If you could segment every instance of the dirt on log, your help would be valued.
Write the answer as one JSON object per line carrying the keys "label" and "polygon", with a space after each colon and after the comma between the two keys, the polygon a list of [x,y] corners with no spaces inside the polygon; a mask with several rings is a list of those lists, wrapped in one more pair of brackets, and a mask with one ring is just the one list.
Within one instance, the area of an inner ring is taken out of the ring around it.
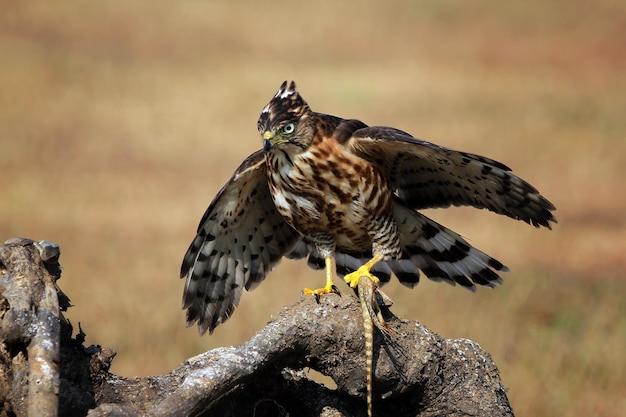
{"label": "dirt on log", "polygon": [[[362,315],[358,300],[353,294],[326,296],[318,305],[311,296],[285,308],[250,340],[239,346],[214,349],[187,360],[167,375],[136,378],[121,377],[107,372],[116,352],[99,346],[84,347],[85,335],[80,328],[74,338],[72,325],[61,313],[70,307],[69,300],[57,286],[60,273],[58,245],[50,242],[11,238],[0,249],[0,417],[19,416],[291,416],[366,416],[366,379]],[[374,416],[513,416],[512,412],[496,366],[489,355],[468,339],[447,340],[416,322],[401,320],[386,311],[389,334],[376,333],[374,342]],[[305,376],[304,368],[311,368],[333,379],[338,387],[331,389]]]}

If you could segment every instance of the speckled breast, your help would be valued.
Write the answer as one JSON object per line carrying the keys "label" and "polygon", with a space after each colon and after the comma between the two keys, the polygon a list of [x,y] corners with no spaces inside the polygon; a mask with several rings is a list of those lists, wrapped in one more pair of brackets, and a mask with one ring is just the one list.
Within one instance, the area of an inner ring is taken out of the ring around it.
{"label": "speckled breast", "polygon": [[376,217],[390,214],[392,210],[392,194],[378,171],[359,157],[349,153],[333,140],[325,140],[303,152],[291,155],[281,149],[277,149],[267,154],[268,177],[271,194],[277,209],[289,224],[305,236],[313,236],[318,233],[333,233],[337,246],[355,246],[368,249],[371,244],[367,231],[367,224]]}

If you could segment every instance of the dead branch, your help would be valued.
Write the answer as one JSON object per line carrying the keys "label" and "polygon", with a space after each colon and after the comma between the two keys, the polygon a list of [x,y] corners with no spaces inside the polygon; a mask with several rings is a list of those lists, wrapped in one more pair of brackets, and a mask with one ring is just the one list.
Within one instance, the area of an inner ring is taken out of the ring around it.
{"label": "dead branch", "polygon": [[[2,341],[0,348],[0,416],[27,416],[34,401],[38,407],[36,415],[91,416],[241,416],[245,415],[354,416],[366,416],[366,371],[361,311],[357,298],[351,294],[325,296],[319,305],[310,297],[285,308],[250,340],[240,346],[215,349],[187,360],[167,375],[139,378],[123,378],[107,372],[115,352],[95,346],[84,347],[82,331],[73,339],[71,325],[50,302],[50,287],[60,296],[65,308],[70,303],[55,285],[58,263],[42,260],[50,246],[26,240],[12,241],[0,248],[0,306]],[[419,416],[452,415],[513,416],[495,365],[488,354],[470,340],[446,340],[418,323],[400,320],[386,311],[385,320],[388,336],[374,332],[374,416]],[[42,377],[40,371],[30,363],[37,355],[36,345],[56,339],[43,357],[44,363],[56,362],[57,366],[46,367],[46,389],[30,389]],[[329,389],[305,376],[302,370],[308,367],[331,377],[337,385],[337,389]],[[40,338],[34,337],[40,327],[46,330]],[[52,354],[55,345],[60,347],[60,354]]]}
{"label": "dead branch", "polygon": [[[10,239],[0,249],[0,257],[3,267],[0,289],[4,298],[2,316],[0,327],[0,336],[4,342],[23,354],[16,356],[18,363],[24,360],[23,352],[24,348],[28,362],[28,384],[12,387],[20,402],[26,402],[28,415],[35,416],[56,416],[59,388],[60,334],[60,311],[56,283],[59,271],[55,266],[58,262],[59,250],[58,245],[43,241],[35,242],[25,239]],[[16,368],[23,368],[16,363]],[[31,245],[30,250],[24,248]]]}

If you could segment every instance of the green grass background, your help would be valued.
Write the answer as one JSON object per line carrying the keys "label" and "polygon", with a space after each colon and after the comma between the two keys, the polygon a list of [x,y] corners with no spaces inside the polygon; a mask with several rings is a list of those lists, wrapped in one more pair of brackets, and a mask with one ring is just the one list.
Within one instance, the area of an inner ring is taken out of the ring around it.
{"label": "green grass background", "polygon": [[427,213],[512,268],[502,288],[474,293],[426,281],[411,291],[394,282],[386,287],[398,316],[418,320],[448,338],[470,337],[491,353],[499,367],[515,412],[521,416],[621,416],[626,408],[626,217],[626,6],[623,1],[415,1],[219,2],[197,1],[166,2],[113,0],[105,2],[1,1],[0,11],[0,241],[16,236],[53,240],[61,245],[64,271],[60,284],[75,305],[66,315],[87,333],[87,343],[109,346],[119,352],[111,371],[128,376],[166,373],[190,356],[218,346],[238,344],[252,336],[281,306],[297,301],[301,287],[322,285],[323,273],[310,271],[303,262],[283,262],[255,292],[245,294],[235,315],[212,336],[199,338],[195,329],[186,329],[180,307],[183,283],[178,277],[180,262],[206,206],[242,160],[262,145],[255,126],[258,114],[284,79],[294,79],[313,110],[394,126],[435,143],[496,158],[538,187],[557,206],[559,223],[550,233],[476,209],[458,208]]}

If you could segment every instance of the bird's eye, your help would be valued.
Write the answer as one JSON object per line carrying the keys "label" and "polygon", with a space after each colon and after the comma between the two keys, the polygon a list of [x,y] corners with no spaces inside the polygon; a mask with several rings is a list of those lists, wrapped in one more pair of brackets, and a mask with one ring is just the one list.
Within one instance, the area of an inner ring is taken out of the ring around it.
{"label": "bird's eye", "polygon": [[294,132],[295,130],[295,124],[293,123],[287,123],[289,124],[285,125],[282,129],[285,134],[290,134]]}

